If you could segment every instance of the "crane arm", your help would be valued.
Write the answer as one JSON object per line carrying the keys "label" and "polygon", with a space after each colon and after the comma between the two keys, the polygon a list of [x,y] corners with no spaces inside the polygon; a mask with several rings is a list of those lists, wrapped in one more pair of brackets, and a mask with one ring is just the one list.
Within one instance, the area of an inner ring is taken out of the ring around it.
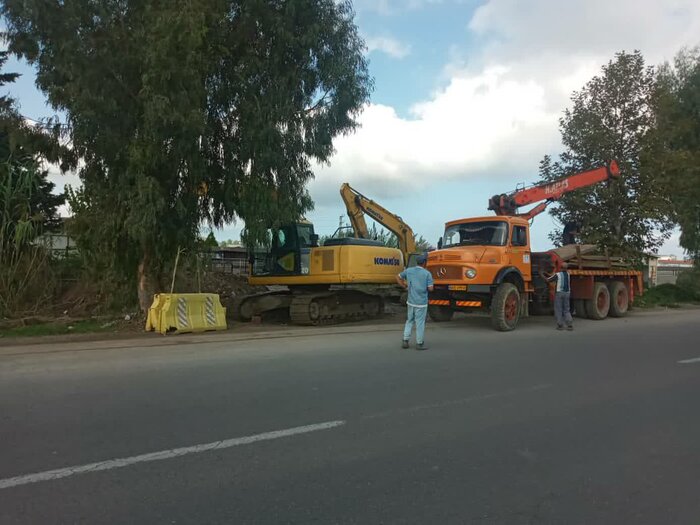
{"label": "crane arm", "polygon": [[[609,165],[564,177],[556,181],[537,185],[507,194],[496,195],[490,199],[488,209],[495,211],[497,215],[518,215],[530,219],[543,212],[548,204],[559,199],[567,193],[619,177],[620,171],[616,161],[611,161]],[[518,207],[539,202],[542,203],[526,213],[518,214]]]}
{"label": "crane arm", "polygon": [[362,238],[369,238],[369,233],[364,216],[366,214],[397,236],[400,250],[403,254],[405,263],[409,260],[409,256],[417,251],[414,232],[399,216],[392,213],[377,203],[363,195],[345,182],[341,187],[340,193],[345,205],[356,236]]}

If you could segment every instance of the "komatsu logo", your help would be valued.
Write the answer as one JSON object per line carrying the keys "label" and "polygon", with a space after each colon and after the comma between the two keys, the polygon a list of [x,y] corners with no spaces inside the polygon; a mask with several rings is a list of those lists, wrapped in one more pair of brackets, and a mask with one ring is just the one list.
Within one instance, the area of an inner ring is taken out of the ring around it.
{"label": "komatsu logo", "polygon": [[365,210],[367,214],[368,214],[374,218],[379,220],[380,221],[384,221],[383,217],[380,213],[373,209],[369,207],[368,206]]}
{"label": "komatsu logo", "polygon": [[398,258],[393,258],[375,257],[374,260],[374,265],[393,266],[399,266],[400,262]]}

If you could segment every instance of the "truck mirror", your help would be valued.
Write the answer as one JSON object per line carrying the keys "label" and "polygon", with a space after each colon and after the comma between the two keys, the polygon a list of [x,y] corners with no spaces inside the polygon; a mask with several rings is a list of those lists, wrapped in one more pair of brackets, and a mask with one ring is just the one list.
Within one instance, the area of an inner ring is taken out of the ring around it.
{"label": "truck mirror", "polygon": [[310,241],[311,247],[318,247],[319,245],[319,235],[317,234],[311,234],[310,237]]}
{"label": "truck mirror", "polygon": [[438,241],[437,246],[438,250],[441,250],[443,245],[443,239],[441,236]]}

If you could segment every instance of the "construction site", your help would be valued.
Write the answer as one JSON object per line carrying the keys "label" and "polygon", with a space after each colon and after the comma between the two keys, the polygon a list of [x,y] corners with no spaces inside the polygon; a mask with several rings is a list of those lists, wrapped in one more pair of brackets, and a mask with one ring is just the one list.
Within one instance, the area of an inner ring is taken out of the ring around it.
{"label": "construction site", "polygon": [[416,524],[698,524],[700,349],[700,13],[697,1],[563,2],[340,0],[98,1],[1,0],[0,10],[0,380],[0,525],[71,524],[139,525]]}

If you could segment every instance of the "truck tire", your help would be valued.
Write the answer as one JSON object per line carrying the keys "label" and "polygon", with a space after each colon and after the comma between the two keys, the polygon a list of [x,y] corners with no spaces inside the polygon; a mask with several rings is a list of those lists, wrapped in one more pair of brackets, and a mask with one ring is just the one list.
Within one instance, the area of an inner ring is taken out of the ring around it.
{"label": "truck tire", "polygon": [[585,308],[588,319],[598,320],[602,320],[607,317],[610,309],[610,293],[606,285],[601,282],[596,282],[594,286],[592,299],[584,301],[586,302]]}
{"label": "truck tire", "polygon": [[609,315],[616,318],[623,317],[626,315],[629,309],[629,295],[627,287],[621,281],[613,281],[609,284],[610,302],[610,308]]}
{"label": "truck tire", "polygon": [[516,286],[511,283],[506,282],[499,285],[493,298],[491,306],[491,319],[493,327],[499,331],[512,331],[517,326],[520,315],[520,294]]}
{"label": "truck tire", "polygon": [[437,306],[431,305],[427,307],[430,318],[433,322],[448,322],[452,320],[454,312],[449,306]]}
{"label": "truck tire", "polygon": [[587,316],[585,304],[585,300],[581,299],[573,299],[575,314],[576,318],[587,318]]}

